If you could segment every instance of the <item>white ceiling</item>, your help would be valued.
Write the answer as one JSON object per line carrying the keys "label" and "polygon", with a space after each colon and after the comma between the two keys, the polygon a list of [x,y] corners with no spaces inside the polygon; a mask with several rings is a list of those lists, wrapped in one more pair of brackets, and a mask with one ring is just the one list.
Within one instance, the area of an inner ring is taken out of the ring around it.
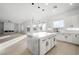
{"label": "white ceiling", "polygon": [[[18,23],[24,22],[24,21],[33,19],[36,20],[46,20],[44,19],[51,17],[49,16],[55,17],[53,16],[57,16],[61,14],[66,13],[70,10],[75,10],[73,9],[79,8],[79,4],[75,3],[77,4],[73,4],[71,5],[68,3],[50,3],[47,5],[44,3],[36,3],[33,5],[30,3],[0,3],[0,20],[8,20]],[[57,8],[52,8],[55,6],[57,6]],[[39,10],[38,7],[38,6],[40,6]],[[43,8],[45,11],[42,11]]]}

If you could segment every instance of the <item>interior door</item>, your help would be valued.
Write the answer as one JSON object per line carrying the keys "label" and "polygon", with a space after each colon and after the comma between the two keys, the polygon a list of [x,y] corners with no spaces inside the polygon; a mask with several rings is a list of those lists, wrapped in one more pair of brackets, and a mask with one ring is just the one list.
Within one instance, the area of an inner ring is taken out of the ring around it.
{"label": "interior door", "polygon": [[3,32],[4,26],[3,27],[3,22],[0,22],[0,34],[4,33]]}

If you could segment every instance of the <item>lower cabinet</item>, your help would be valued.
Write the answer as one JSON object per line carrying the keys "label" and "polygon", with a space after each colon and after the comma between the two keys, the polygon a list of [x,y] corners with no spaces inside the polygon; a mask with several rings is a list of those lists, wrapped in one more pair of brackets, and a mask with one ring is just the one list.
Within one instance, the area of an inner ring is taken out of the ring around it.
{"label": "lower cabinet", "polygon": [[51,39],[47,39],[46,42],[46,51],[49,51],[50,50],[52,46],[51,47],[52,44]]}
{"label": "lower cabinet", "polygon": [[37,39],[37,38],[30,37],[30,39],[29,37],[27,41],[28,45],[28,49],[33,53],[31,54],[38,55],[43,55],[47,53],[53,46],[54,48],[55,42],[54,37],[49,37],[51,38],[47,37],[46,39],[44,38]]}
{"label": "lower cabinet", "polygon": [[79,34],[74,34],[72,41],[73,39],[73,43],[78,44],[79,46]]}
{"label": "lower cabinet", "polygon": [[[67,33],[63,35],[59,34],[61,35],[58,37],[59,40],[71,43],[79,45],[79,34],[75,33]],[[61,38],[62,38],[62,39],[61,40]]]}
{"label": "lower cabinet", "polygon": [[75,33],[72,34],[66,38],[64,39],[68,40],[66,41],[74,44],[78,44],[79,46],[79,34],[73,34]]}
{"label": "lower cabinet", "polygon": [[42,40],[40,42],[40,54],[42,55],[46,53],[53,47],[54,47],[55,43],[54,38],[50,38]]}

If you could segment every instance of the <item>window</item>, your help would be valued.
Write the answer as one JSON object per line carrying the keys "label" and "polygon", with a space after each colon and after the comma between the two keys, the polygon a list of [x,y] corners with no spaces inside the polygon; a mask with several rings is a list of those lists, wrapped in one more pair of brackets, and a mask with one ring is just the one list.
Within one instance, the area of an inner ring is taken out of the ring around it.
{"label": "window", "polygon": [[56,28],[63,28],[64,26],[64,20],[57,20],[59,21],[54,21],[53,23],[53,27]]}

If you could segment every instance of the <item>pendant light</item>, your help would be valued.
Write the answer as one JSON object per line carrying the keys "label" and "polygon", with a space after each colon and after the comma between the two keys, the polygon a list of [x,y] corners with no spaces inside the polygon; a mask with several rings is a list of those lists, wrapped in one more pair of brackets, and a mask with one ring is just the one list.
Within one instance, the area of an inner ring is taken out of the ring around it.
{"label": "pendant light", "polygon": [[34,5],[34,3],[31,4]]}

